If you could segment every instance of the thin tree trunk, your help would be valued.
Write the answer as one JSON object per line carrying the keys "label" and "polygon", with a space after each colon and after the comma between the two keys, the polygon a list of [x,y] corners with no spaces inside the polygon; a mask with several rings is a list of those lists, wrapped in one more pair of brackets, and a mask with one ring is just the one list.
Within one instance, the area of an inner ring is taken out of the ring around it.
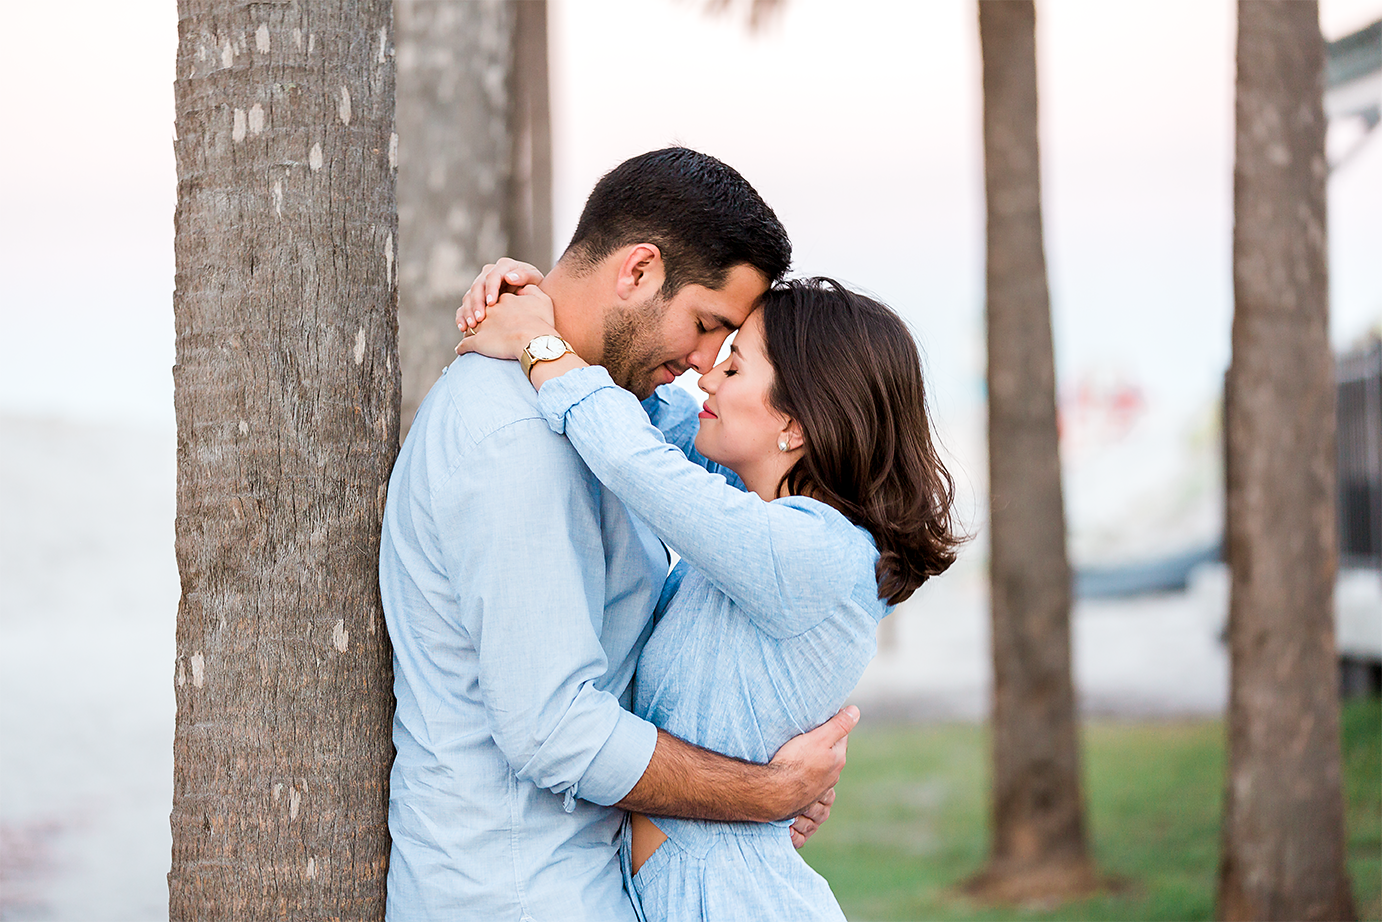
{"label": "thin tree trunk", "polygon": [[399,93],[400,349],[403,365],[403,419],[406,427],[424,396],[452,358],[458,336],[453,317],[461,297],[485,262],[507,254],[547,269],[552,259],[551,149],[547,62],[547,0],[398,0]]}
{"label": "thin tree trunk", "polygon": [[172,869],[168,875],[171,919],[382,919],[388,853],[387,806],[392,704],[390,654],[377,587],[378,542],[387,479],[397,449],[399,385],[395,320],[392,15],[388,0],[305,0],[276,4],[181,0],[176,82],[178,194],[175,222],[177,363],[174,373],[178,442],[176,549],[182,584],[177,630]]}
{"label": "thin tree trunk", "polygon": [[511,256],[547,269],[553,260],[552,159],[548,61],[547,0],[517,0],[513,50],[513,92],[510,109],[510,132],[512,139],[511,173],[512,182],[509,206]]}
{"label": "thin tree trunk", "polygon": [[1231,663],[1227,777],[1218,912],[1225,919],[1335,920],[1355,918],[1346,869],[1339,731],[1338,678],[1333,627],[1333,594],[1337,563],[1335,519],[1335,389],[1328,337],[1323,57],[1316,2],[1255,0],[1238,4],[1233,357],[1227,385],[1228,555],[1232,577],[1229,631]]}
{"label": "thin tree trunk", "polygon": [[987,218],[987,287],[992,641],[994,662],[992,832],[989,868],[971,885],[974,893],[1003,901],[1082,893],[1095,885],[1086,849],[1070,641],[1071,573],[1067,557],[1056,416],[1054,362],[1040,202],[1034,7],[1030,0],[978,3],[983,67],[984,135]]}

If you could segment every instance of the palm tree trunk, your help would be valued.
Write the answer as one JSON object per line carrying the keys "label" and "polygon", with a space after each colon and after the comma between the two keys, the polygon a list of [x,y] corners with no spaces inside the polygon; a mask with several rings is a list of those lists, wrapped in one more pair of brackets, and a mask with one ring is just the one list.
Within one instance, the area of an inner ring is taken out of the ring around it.
{"label": "palm tree trunk", "polygon": [[983,67],[984,137],[987,220],[987,296],[992,638],[994,686],[992,725],[992,840],[989,867],[972,885],[974,893],[1003,901],[1082,893],[1096,885],[1086,853],[1070,640],[1071,587],[1058,450],[1053,349],[1041,220],[1035,45],[1035,14],[1032,0],[978,3]]}
{"label": "palm tree trunk", "polygon": [[1232,576],[1229,631],[1231,666],[1227,773],[1218,910],[1221,919],[1350,919],[1355,917],[1345,865],[1337,668],[1333,628],[1333,593],[1337,563],[1335,516],[1335,391],[1328,330],[1323,74],[1323,47],[1316,2],[1255,0],[1238,4],[1233,357],[1226,388],[1228,557]]}
{"label": "palm tree trunk", "polygon": [[553,257],[552,147],[548,61],[547,0],[517,0],[512,54],[513,86],[509,117],[512,141],[509,216],[511,243],[510,255],[545,269],[551,265]]}
{"label": "palm tree trunk", "polygon": [[395,316],[392,15],[389,0],[302,0],[289,4],[248,4],[226,0],[181,0],[175,97],[178,192],[175,222],[177,363],[174,369],[178,446],[176,549],[182,584],[177,631],[172,868],[169,874],[170,918],[382,918],[388,853],[387,808],[392,703],[390,654],[377,587],[378,542],[387,479],[397,449],[399,388]]}
{"label": "palm tree trunk", "polygon": [[453,357],[458,334],[453,319],[461,297],[485,262],[506,254],[548,268],[552,258],[551,148],[547,62],[547,0],[397,0],[399,67],[399,186],[400,260],[399,337],[403,368],[403,418],[406,429],[423,397]]}

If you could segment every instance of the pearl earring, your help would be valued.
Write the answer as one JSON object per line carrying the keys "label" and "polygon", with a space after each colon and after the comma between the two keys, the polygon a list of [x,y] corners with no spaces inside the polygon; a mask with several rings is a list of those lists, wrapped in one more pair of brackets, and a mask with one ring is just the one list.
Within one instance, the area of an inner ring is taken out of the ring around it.
{"label": "pearl earring", "polygon": [[785,452],[787,451],[789,447],[787,439],[783,439],[778,442],[778,447],[780,451]]}

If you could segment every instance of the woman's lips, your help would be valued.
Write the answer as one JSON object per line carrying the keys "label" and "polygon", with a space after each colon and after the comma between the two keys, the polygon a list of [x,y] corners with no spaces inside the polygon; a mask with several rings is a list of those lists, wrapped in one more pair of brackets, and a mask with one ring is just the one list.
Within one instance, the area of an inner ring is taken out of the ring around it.
{"label": "woman's lips", "polygon": [[703,407],[698,416],[703,419],[714,419],[718,418],[714,413],[708,410],[708,405]]}

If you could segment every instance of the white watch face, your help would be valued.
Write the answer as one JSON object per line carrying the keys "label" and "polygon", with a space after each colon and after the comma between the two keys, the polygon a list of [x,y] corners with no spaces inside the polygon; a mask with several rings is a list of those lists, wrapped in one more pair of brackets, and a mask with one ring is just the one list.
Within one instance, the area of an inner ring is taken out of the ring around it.
{"label": "white watch face", "polygon": [[553,360],[560,357],[567,349],[565,342],[559,337],[552,335],[545,335],[534,338],[529,344],[527,348],[534,361],[540,361]]}

